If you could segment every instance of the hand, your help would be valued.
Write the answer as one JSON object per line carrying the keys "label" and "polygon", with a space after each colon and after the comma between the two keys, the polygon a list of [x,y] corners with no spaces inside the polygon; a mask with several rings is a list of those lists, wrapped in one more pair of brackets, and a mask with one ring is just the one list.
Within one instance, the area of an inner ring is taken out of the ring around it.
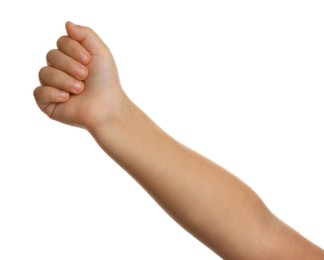
{"label": "hand", "polygon": [[34,96],[39,108],[51,118],[60,122],[85,128],[89,130],[94,128],[104,120],[106,121],[113,115],[121,109],[123,101],[127,99],[121,87],[116,66],[111,53],[109,49],[94,31],[86,27],[75,25],[70,22],[66,23],[67,36],[62,36],[57,42],[57,49],[49,51],[47,55],[47,66],[41,69],[39,73],[39,77],[41,85],[34,90]]}

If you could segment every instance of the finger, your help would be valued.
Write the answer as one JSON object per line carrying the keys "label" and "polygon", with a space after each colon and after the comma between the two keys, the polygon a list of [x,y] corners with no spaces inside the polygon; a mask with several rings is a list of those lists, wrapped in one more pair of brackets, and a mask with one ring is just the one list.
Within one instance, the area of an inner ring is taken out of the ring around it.
{"label": "finger", "polygon": [[84,84],[83,82],[78,80],[64,72],[50,66],[47,66],[42,68],[39,72],[39,79],[41,84],[45,86],[50,86],[58,89],[61,90],[75,94],[79,94],[84,88]]}
{"label": "finger", "polygon": [[107,53],[108,48],[98,35],[90,28],[78,25],[76,25],[71,22],[67,22],[66,24],[66,28],[68,35],[71,39],[75,40],[81,44],[91,55],[98,55],[102,54]]}
{"label": "finger", "polygon": [[83,65],[87,65],[90,61],[91,57],[88,51],[77,41],[67,36],[63,36],[58,39],[57,44],[58,49],[75,60],[83,64]]}
{"label": "finger", "polygon": [[88,71],[87,67],[70,57],[58,50],[55,49],[48,52],[46,57],[48,65],[49,65],[59,70],[63,71],[73,77],[80,80],[84,80],[87,77]]}
{"label": "finger", "polygon": [[50,86],[40,86],[35,89],[33,93],[37,104],[42,111],[43,111],[47,108],[49,104],[54,103],[59,103],[66,102],[69,98],[69,93]]}

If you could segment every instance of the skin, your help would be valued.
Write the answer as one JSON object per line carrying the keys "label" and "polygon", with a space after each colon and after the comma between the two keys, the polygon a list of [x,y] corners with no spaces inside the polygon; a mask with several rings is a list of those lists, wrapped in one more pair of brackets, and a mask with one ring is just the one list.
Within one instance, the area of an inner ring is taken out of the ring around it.
{"label": "skin", "polygon": [[228,171],[201,155],[179,143],[160,129],[152,120],[131,101],[123,91],[113,57],[109,49],[92,29],[67,22],[66,26],[67,34],[57,40],[57,49],[49,51],[47,55],[47,65],[39,71],[39,77],[41,85],[34,90],[34,96],[39,108],[53,120],[87,129],[104,151],[131,175],[156,201],[168,214],[184,228],[220,256],[226,259],[324,259],[324,251],[306,239],[272,214],[253,190]]}

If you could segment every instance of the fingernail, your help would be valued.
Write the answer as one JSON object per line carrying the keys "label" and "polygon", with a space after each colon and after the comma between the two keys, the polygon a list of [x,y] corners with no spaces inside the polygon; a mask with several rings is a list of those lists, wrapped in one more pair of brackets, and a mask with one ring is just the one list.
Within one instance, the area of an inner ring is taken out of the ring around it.
{"label": "fingernail", "polygon": [[73,88],[74,92],[79,93],[81,91],[82,87],[82,83],[79,81],[75,81],[73,84]]}
{"label": "fingernail", "polygon": [[89,55],[88,55],[84,53],[83,52],[80,56],[81,61],[86,65],[87,64],[89,59]]}
{"label": "fingernail", "polygon": [[64,101],[64,99],[65,101],[68,96],[68,93],[64,92],[65,91],[60,91],[59,96],[60,99]]}
{"label": "fingernail", "polygon": [[78,75],[79,79],[83,79],[85,75],[86,71],[85,68],[81,67],[80,66],[77,70],[77,77]]}

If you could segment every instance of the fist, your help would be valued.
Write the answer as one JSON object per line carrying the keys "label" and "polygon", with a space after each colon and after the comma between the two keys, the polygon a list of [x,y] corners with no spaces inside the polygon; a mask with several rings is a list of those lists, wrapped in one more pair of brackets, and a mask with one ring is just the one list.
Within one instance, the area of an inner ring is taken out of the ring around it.
{"label": "fist", "polygon": [[67,22],[66,27],[67,35],[60,37],[57,42],[57,49],[52,50],[47,53],[47,66],[43,67],[39,72],[39,78],[41,86],[37,87],[34,91],[34,96],[37,104],[41,110],[51,118],[60,122],[85,128],[89,130],[106,121],[120,109],[126,96],[121,87],[116,66],[111,53],[109,49],[99,37],[92,29]]}

